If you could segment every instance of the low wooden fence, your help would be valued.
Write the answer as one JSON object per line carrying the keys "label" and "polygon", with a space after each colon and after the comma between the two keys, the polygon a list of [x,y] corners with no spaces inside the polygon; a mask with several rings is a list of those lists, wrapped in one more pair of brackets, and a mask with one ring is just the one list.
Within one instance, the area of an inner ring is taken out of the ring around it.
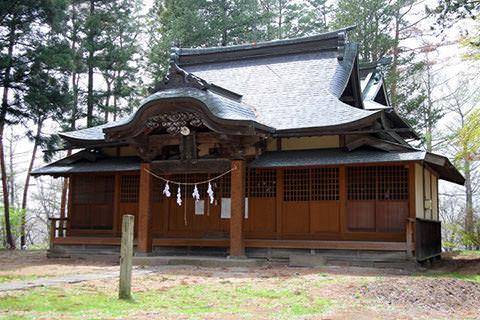
{"label": "low wooden fence", "polygon": [[425,260],[440,255],[442,250],[441,245],[441,222],[417,218],[416,219],[416,257],[418,261]]}
{"label": "low wooden fence", "polygon": [[67,225],[67,218],[50,218],[51,227],[50,228],[50,243],[52,244],[55,238],[62,238],[66,237]]}

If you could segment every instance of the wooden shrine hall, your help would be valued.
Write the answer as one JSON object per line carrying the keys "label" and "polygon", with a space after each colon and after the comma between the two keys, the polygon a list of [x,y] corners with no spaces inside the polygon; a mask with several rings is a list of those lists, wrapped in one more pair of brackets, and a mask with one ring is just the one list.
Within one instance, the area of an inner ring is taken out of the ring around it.
{"label": "wooden shrine hall", "polygon": [[441,233],[438,209],[438,179],[464,184],[464,179],[446,157],[413,148],[409,143],[419,138],[412,128],[391,108],[380,68],[377,64],[359,65],[357,44],[348,42],[348,29],[344,29],[309,37],[229,47],[172,50],[167,75],[129,117],[99,126],[60,134],[69,149],[80,149],[77,153],[31,172],[33,176],[48,175],[68,178],[68,209],[66,215],[52,220],[51,247],[83,245],[93,246],[119,246],[122,215],[135,215],[136,252],[140,254],[161,253],[176,248],[212,248],[232,257],[252,256],[272,249],[293,250],[339,250],[400,252],[419,261],[437,256],[441,253]]}

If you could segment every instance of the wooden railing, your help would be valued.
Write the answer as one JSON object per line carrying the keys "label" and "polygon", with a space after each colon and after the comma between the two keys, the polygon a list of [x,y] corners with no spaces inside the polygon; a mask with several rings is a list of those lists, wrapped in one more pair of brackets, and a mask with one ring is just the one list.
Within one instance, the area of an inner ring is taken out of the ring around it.
{"label": "wooden railing", "polygon": [[421,261],[441,255],[441,222],[439,221],[428,220],[419,218],[416,218],[416,226],[415,224],[416,232],[415,247],[417,260]]}
{"label": "wooden railing", "polygon": [[62,238],[66,237],[67,225],[67,218],[49,218],[50,222],[51,222],[50,235],[50,243],[52,244],[56,238]]}

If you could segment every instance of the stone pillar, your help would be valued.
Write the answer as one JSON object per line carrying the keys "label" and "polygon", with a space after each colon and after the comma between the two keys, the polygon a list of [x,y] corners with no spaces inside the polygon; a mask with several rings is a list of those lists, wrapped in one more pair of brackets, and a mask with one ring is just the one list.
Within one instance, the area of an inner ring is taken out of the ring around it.
{"label": "stone pillar", "polygon": [[138,241],[138,252],[141,254],[147,254],[152,252],[152,215],[151,211],[152,205],[152,200],[153,178],[151,174],[144,169],[150,170],[150,163],[141,163],[140,172],[139,202],[138,217],[138,233],[137,237]]}
{"label": "stone pillar", "polygon": [[245,257],[245,249],[243,232],[243,228],[245,209],[245,189],[246,167],[244,160],[232,160],[231,167],[236,169],[231,172],[231,208],[230,231],[230,257],[236,258]]}

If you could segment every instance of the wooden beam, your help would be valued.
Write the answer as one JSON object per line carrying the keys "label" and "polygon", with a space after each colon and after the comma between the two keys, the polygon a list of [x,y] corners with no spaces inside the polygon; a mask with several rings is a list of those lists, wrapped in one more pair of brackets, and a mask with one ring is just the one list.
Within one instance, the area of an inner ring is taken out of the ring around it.
{"label": "wooden beam", "polygon": [[[337,249],[360,250],[402,251],[407,250],[407,244],[404,242],[387,242],[365,241],[335,241],[313,240],[281,240],[245,239],[245,247],[260,248],[298,248],[321,249]],[[155,246],[181,246],[204,247],[228,247],[230,243],[228,239],[208,239],[174,238],[157,238],[152,240]],[[108,237],[70,237],[68,238],[58,238],[54,239],[54,244],[83,244],[106,245],[120,245],[121,241],[121,237],[112,238]]]}
{"label": "wooden beam", "polygon": [[152,216],[151,212],[152,202],[152,197],[153,179],[152,175],[144,169],[150,170],[151,168],[150,163],[142,163],[140,169],[140,179],[139,198],[138,221],[138,251],[141,253],[152,253]]}
{"label": "wooden beam", "polygon": [[234,160],[231,164],[233,170],[231,173],[231,207],[230,230],[230,257],[245,257],[245,248],[243,230],[245,206],[245,185],[246,165],[244,160]]}
{"label": "wooden beam", "polygon": [[328,241],[306,240],[246,240],[246,247],[277,248],[297,248],[320,249],[337,249],[360,250],[404,251],[406,250],[406,242],[382,242],[350,241]]}
{"label": "wooden beam", "polygon": [[405,146],[378,139],[371,137],[363,137],[346,144],[347,149],[350,151],[354,150],[360,147],[365,145],[373,147],[381,150],[388,151],[396,151],[409,150]]}
{"label": "wooden beam", "polygon": [[209,159],[187,160],[163,160],[153,161],[151,164],[151,169],[153,173],[160,174],[165,174],[188,173],[219,173],[227,171],[230,168],[231,162],[230,160],[221,158],[223,159]]}

